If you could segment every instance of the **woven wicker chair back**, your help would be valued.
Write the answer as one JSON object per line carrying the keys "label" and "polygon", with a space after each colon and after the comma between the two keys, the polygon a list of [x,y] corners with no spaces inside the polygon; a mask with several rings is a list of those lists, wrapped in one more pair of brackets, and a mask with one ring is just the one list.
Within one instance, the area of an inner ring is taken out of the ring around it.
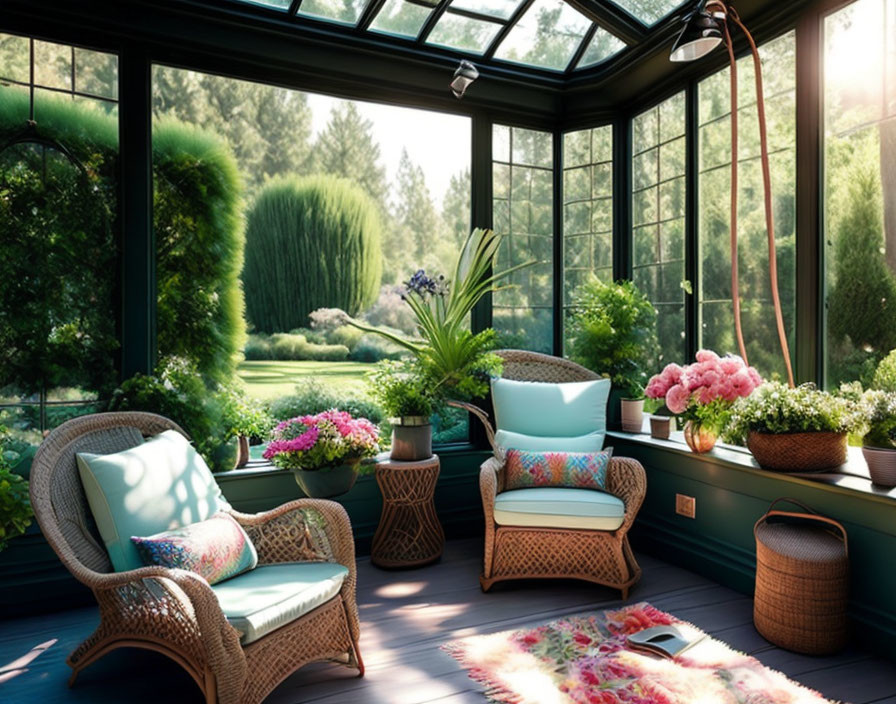
{"label": "woven wicker chair back", "polygon": [[503,378],[520,381],[533,381],[558,383],[588,381],[600,379],[600,375],[580,365],[565,359],[549,355],[521,350],[500,350],[496,352],[504,361]]}
{"label": "woven wicker chair back", "polygon": [[144,437],[170,429],[184,433],[176,424],[160,416],[147,413],[128,412],[95,414],[70,420],[53,430],[43,442],[35,455],[30,475],[31,499],[36,519],[50,545],[67,567],[74,561],[93,571],[104,573],[113,571],[108,555],[97,530],[78,473],[76,453],[108,454],[122,451],[141,443]]}

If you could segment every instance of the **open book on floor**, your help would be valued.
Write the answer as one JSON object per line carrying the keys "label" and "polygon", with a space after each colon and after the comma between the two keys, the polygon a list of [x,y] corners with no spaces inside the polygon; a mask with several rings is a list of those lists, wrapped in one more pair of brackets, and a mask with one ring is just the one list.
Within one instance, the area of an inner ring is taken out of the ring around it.
{"label": "open book on floor", "polygon": [[672,659],[705,638],[705,633],[689,640],[677,627],[664,625],[648,628],[628,636],[626,640],[627,647],[633,650]]}

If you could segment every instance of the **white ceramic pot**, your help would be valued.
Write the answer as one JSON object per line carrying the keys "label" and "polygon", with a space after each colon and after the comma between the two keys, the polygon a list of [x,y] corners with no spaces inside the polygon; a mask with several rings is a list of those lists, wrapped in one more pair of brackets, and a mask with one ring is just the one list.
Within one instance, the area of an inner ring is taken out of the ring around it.
{"label": "white ceramic pot", "polygon": [[638,433],[642,432],[643,426],[643,417],[644,399],[621,399],[621,410],[622,428],[623,432]]}
{"label": "white ceramic pot", "polygon": [[864,447],[862,449],[869,471],[871,478],[874,483],[882,486],[891,487],[896,486],[896,450],[880,448]]}

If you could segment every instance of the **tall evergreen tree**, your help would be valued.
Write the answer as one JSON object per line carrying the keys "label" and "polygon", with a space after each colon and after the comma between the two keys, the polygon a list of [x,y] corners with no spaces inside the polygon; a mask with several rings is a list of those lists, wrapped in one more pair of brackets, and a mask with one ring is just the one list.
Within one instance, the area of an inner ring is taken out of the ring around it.
{"label": "tall evergreen tree", "polygon": [[380,148],[373,135],[373,124],[363,117],[354,102],[347,102],[334,109],[326,127],[315,142],[313,168],[315,172],[348,178],[356,182],[385,211],[388,188],[386,171],[381,162]]}
{"label": "tall evergreen tree", "polygon": [[416,261],[422,261],[426,251],[439,236],[441,228],[441,224],[428,188],[422,168],[411,160],[406,150],[403,149],[397,173],[397,189],[392,210],[396,221],[392,229],[401,241],[394,242],[395,248],[389,251],[402,251],[411,253]]}
{"label": "tall evergreen tree", "polygon": [[[452,176],[442,202],[442,218],[455,245],[460,248],[471,230],[471,178],[469,169],[465,169]],[[472,226],[478,226],[475,222]]]}

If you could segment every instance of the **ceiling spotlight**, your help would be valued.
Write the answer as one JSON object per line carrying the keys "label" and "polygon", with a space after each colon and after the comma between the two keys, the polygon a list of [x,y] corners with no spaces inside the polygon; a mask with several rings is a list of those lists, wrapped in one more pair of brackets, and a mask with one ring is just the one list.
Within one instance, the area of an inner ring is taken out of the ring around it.
{"label": "ceiling spotlight", "polygon": [[[674,62],[682,62],[693,61],[703,57],[714,49],[722,42],[722,23],[725,19],[724,4],[717,2],[710,3],[700,2],[695,10],[683,18],[684,26],[673,44],[670,60]],[[707,5],[712,6],[708,10]]]}
{"label": "ceiling spotlight", "polygon": [[468,87],[479,77],[479,73],[474,64],[467,60],[462,60],[454,74],[454,77],[450,84],[453,95],[459,100],[463,97]]}

